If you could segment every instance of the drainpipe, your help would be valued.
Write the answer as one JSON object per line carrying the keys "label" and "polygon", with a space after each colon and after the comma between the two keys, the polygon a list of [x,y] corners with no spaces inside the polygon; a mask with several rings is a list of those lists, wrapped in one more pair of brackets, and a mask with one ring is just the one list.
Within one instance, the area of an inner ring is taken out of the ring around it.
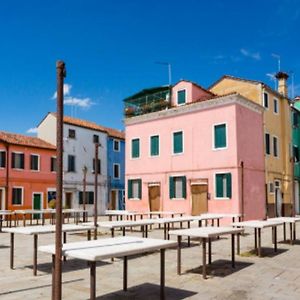
{"label": "drainpipe", "polygon": [[240,212],[242,216],[242,220],[244,220],[244,212],[245,214],[244,209],[244,161],[241,161],[240,165],[241,169],[241,207]]}
{"label": "drainpipe", "polygon": [[5,146],[6,150],[6,175],[5,192],[5,209],[8,209],[8,202],[9,198],[8,200],[9,184],[9,145],[10,144],[6,143],[6,148]]}

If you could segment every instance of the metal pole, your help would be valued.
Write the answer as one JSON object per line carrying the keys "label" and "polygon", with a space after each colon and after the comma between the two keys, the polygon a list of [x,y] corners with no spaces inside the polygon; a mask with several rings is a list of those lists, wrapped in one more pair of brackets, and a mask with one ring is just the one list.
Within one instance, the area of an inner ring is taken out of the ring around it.
{"label": "metal pole", "polygon": [[54,300],[62,300],[62,276],[61,271],[62,243],[62,201],[63,179],[63,113],[63,88],[65,73],[65,63],[62,61],[57,61],[56,65],[57,73],[57,130],[56,134],[57,152],[57,163],[56,186],[56,220],[55,243],[55,259],[54,294]]}
{"label": "metal pole", "polygon": [[86,207],[86,180],[87,168],[88,167],[84,166],[83,171],[83,211],[84,209],[83,216],[83,222],[86,222],[86,212],[85,214]]}
{"label": "metal pole", "polygon": [[94,240],[98,239],[97,238],[97,229],[98,223],[97,225],[98,217],[97,205],[98,195],[98,150],[99,144],[97,143],[95,143],[95,155],[94,170],[95,174],[94,193],[94,224],[95,228],[94,233]]}

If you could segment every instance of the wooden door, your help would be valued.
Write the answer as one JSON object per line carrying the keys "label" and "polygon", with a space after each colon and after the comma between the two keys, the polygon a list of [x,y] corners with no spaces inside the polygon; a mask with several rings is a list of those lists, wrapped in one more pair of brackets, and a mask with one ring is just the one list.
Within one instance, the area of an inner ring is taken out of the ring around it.
{"label": "wooden door", "polygon": [[203,213],[207,213],[208,209],[208,201],[207,197],[208,193],[208,185],[204,184],[198,184],[196,185],[191,185],[192,201],[192,215],[198,215]]}
{"label": "wooden door", "polygon": [[[37,193],[33,194],[33,209],[35,210],[39,210],[41,209],[41,205],[42,199],[41,194]],[[40,214],[34,214],[34,219],[40,219]]]}
{"label": "wooden door", "polygon": [[4,190],[0,189],[0,210],[4,209],[3,206],[4,208],[3,204],[4,200],[3,202],[3,191]]}
{"label": "wooden door", "polygon": [[159,211],[160,209],[160,186],[158,185],[154,185],[156,186],[150,186],[148,187],[148,191],[149,203],[150,211]]}
{"label": "wooden door", "polygon": [[111,195],[110,208],[108,209],[115,210],[117,209],[116,202],[116,197],[117,195],[116,190],[111,190]]}

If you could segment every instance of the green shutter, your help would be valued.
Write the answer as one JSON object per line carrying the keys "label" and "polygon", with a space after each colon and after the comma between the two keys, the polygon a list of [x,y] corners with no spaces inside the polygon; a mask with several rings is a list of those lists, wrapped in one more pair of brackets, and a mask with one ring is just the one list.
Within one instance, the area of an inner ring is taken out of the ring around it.
{"label": "green shutter", "polygon": [[186,198],[186,176],[183,176],[181,177],[182,181],[182,198]]}
{"label": "green shutter", "polygon": [[178,153],[182,153],[183,151],[183,133],[181,132],[176,132],[174,133],[173,134],[173,152],[174,154]]}
{"label": "green shutter", "polygon": [[175,198],[175,189],[174,178],[170,176],[169,179],[169,195],[170,199]]}
{"label": "green shutter", "polygon": [[132,180],[128,180],[128,199],[132,198]]}
{"label": "green shutter", "polygon": [[138,158],[140,155],[140,150],[139,147],[140,149],[139,141],[140,143],[139,139],[133,139],[132,142],[132,158]]}
{"label": "green shutter", "polygon": [[220,124],[222,125],[215,125],[214,128],[214,138],[215,148],[222,148],[226,147],[227,143],[226,142],[226,125],[224,124]]}
{"label": "green shutter", "polygon": [[152,136],[151,139],[151,146],[150,153],[151,151],[151,156],[155,156],[159,155],[159,136]]}
{"label": "green shutter", "polygon": [[223,192],[223,174],[216,174],[216,196],[217,198],[221,198],[224,197]]}
{"label": "green shutter", "polygon": [[181,90],[177,92],[177,104],[184,104],[186,101],[186,92],[185,90]]}
{"label": "green shutter", "polygon": [[141,199],[142,199],[142,180],[141,179],[137,179],[138,185],[138,198]]}
{"label": "green shutter", "polygon": [[226,183],[227,195],[225,195],[229,198],[233,197],[232,196],[232,177],[231,173],[227,173],[226,176]]}

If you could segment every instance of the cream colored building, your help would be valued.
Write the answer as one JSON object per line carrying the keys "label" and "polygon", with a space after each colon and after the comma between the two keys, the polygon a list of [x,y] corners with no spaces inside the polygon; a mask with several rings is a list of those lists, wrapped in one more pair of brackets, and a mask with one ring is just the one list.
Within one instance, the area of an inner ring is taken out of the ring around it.
{"label": "cream colored building", "polygon": [[264,132],[266,183],[266,215],[271,216],[291,215],[293,211],[293,167],[291,149],[292,137],[291,126],[290,105],[288,97],[287,83],[288,75],[280,71],[276,76],[278,80],[278,91],[274,90],[262,82],[234,77],[225,75],[210,87],[210,91],[218,95],[222,95],[234,92],[236,92],[253,101],[261,105],[265,108],[264,117]]}

